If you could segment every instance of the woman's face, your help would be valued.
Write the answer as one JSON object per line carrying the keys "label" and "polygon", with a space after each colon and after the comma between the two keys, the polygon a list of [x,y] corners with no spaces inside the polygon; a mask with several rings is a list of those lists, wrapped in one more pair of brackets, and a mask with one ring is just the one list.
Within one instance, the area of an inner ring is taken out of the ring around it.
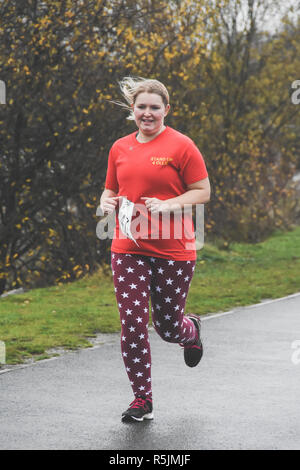
{"label": "woman's face", "polygon": [[136,98],[133,108],[134,115],[136,123],[139,129],[143,134],[148,135],[156,134],[161,128],[164,124],[164,118],[168,113],[170,105],[165,106],[161,96],[155,93],[141,92]]}

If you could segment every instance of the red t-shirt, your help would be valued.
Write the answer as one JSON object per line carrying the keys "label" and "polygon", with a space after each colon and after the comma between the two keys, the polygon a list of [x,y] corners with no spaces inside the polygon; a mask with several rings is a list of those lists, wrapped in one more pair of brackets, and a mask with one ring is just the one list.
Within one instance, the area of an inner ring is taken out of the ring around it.
{"label": "red t-shirt", "polygon": [[137,131],[117,140],[113,145],[109,154],[105,188],[112,190],[119,196],[126,196],[131,202],[135,203],[131,226],[131,233],[138,243],[139,247],[120,230],[118,216],[118,205],[116,212],[116,225],[111,250],[118,253],[135,253],[177,260],[196,260],[196,255],[194,229],[192,214],[183,216],[172,214],[154,214],[147,210],[145,203],[140,197],[152,197],[165,200],[179,196],[188,190],[187,185],[208,177],[204,160],[199,150],[190,138],[167,126],[165,130],[149,143],[139,143],[136,138]]}

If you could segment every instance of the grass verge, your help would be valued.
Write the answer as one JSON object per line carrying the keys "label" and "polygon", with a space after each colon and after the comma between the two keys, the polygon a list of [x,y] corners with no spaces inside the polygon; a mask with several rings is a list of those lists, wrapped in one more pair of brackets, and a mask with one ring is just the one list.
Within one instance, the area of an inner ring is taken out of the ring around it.
{"label": "grass verge", "polygon": [[[32,357],[36,360],[53,356],[48,351],[54,348],[74,349],[91,346],[89,339],[100,333],[116,332],[120,330],[119,317],[111,274],[105,276],[101,270],[74,283],[29,291],[26,293],[0,298],[0,340],[6,344],[6,364],[19,364]],[[254,245],[235,243],[225,250],[208,242],[198,254],[197,264],[186,305],[186,311],[201,314],[228,310],[234,307],[252,304],[267,298],[276,298],[300,291],[300,226],[293,230],[285,233],[277,232],[264,242]]]}

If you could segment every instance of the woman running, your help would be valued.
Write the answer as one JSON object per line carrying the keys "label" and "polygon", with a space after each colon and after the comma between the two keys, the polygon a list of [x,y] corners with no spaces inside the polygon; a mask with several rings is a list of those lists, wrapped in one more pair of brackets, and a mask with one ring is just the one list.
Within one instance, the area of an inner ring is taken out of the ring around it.
{"label": "woman running", "polygon": [[196,251],[191,210],[187,217],[182,217],[183,210],[193,205],[206,203],[210,197],[210,187],[207,170],[201,153],[190,138],[163,123],[170,109],[168,90],[161,82],[151,79],[125,77],[119,84],[126,103],[117,103],[130,109],[129,119],[134,119],[138,130],[117,140],[113,145],[109,154],[105,188],[101,196],[100,205],[103,213],[110,214],[117,210],[116,224],[111,249],[111,264],[116,297],[121,321],[121,350],[125,366],[134,395],[134,399],[122,416],[122,421],[140,421],[153,418],[151,375],[151,355],[148,333],[149,311],[149,299],[151,299],[152,325],[164,341],[179,344],[184,350],[184,358],[187,365],[194,368],[199,362],[204,352],[200,335],[200,318],[194,314],[184,315],[185,305],[196,262]]}

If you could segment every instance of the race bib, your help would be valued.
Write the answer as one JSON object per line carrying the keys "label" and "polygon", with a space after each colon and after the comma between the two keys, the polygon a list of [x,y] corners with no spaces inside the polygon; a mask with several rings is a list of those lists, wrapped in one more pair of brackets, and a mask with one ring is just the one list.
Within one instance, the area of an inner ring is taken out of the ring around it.
{"label": "race bib", "polygon": [[119,218],[119,223],[122,233],[128,237],[130,239],[139,247],[138,243],[136,241],[132,235],[130,228],[131,225],[132,215],[134,207],[134,203],[130,201],[130,200],[123,196],[121,205],[119,209],[118,220]]}

